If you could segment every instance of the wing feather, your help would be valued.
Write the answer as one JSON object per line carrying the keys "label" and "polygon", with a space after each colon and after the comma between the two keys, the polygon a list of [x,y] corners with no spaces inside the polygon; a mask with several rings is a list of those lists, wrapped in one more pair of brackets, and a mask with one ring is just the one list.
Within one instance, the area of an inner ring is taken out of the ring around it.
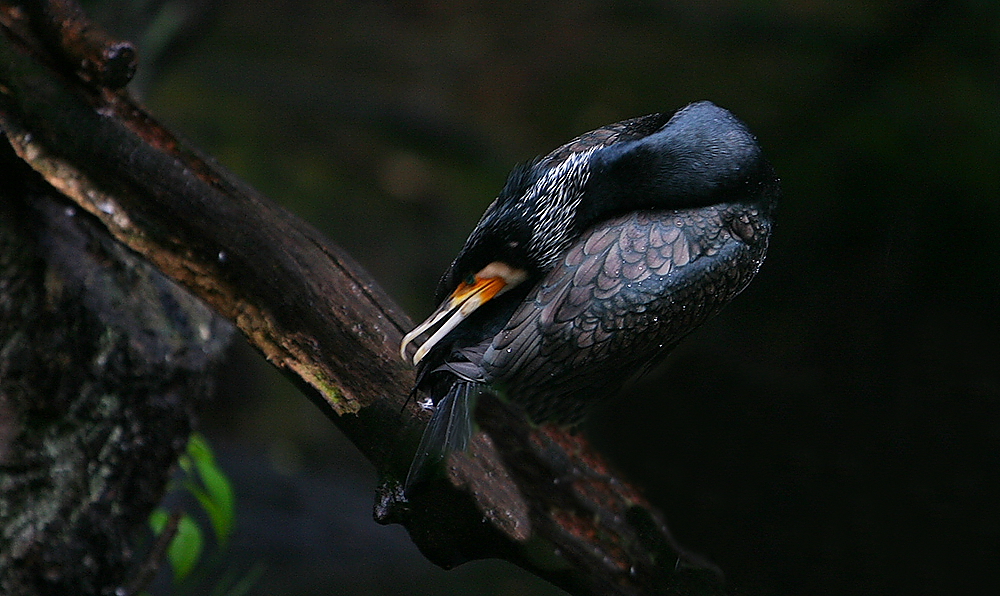
{"label": "wing feather", "polygon": [[509,398],[524,405],[533,417],[572,423],[591,402],[617,390],[625,380],[654,361],[741,290],[752,275],[731,274],[749,269],[731,266],[737,261],[755,258],[757,251],[728,230],[729,212],[742,207],[720,206],[707,217],[682,211],[652,211],[627,214],[602,223],[587,231],[569,250],[559,265],[540,282],[485,351],[481,364],[487,379],[505,388]]}

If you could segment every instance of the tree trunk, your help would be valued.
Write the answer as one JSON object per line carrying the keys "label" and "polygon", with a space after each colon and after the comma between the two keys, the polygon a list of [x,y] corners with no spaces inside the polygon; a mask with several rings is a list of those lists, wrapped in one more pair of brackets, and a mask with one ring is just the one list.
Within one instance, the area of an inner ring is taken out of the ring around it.
{"label": "tree trunk", "polygon": [[0,593],[11,595],[108,593],[127,583],[136,561],[133,546],[139,529],[161,498],[172,467],[190,432],[192,408],[212,390],[212,369],[231,337],[231,326],[201,302],[113,240],[91,217],[67,202],[19,159],[5,142],[0,152],[0,455]]}

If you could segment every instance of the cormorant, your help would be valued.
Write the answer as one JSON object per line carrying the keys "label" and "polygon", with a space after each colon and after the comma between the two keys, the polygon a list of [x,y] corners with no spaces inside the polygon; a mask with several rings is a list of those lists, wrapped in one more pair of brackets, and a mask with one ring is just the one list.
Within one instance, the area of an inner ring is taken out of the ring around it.
{"label": "cormorant", "polygon": [[[485,390],[521,407],[534,422],[578,423],[590,405],[616,393],[626,380],[657,362],[687,334],[716,313],[750,283],[765,257],[779,183],[751,131],[731,113],[709,102],[697,102],[669,116],[653,114],[612,124],[582,135],[540,159],[515,169],[438,284],[438,309],[402,339],[401,354],[405,360],[410,343],[419,346],[411,359],[419,367],[415,391],[424,392],[436,407],[406,481],[409,486],[449,450],[464,450],[471,433],[475,399]],[[422,343],[413,340],[430,332]]]}

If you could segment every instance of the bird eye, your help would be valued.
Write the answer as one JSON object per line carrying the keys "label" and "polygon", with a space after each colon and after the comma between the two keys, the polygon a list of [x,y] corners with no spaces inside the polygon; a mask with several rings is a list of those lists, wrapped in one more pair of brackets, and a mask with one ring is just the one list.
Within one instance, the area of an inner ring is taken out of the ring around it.
{"label": "bird eye", "polygon": [[464,280],[462,281],[467,285],[474,285],[476,280],[474,275],[470,274],[471,275],[466,276]]}

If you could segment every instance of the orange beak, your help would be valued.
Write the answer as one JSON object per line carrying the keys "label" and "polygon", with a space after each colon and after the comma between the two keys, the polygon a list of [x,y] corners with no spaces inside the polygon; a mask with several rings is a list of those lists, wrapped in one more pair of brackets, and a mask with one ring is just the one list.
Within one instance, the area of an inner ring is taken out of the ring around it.
{"label": "orange beak", "polygon": [[503,276],[481,277],[476,275],[472,284],[462,282],[446,300],[423,322],[406,335],[401,342],[400,355],[406,361],[406,348],[416,337],[438,325],[443,319],[444,321],[424,343],[418,347],[412,361],[414,365],[418,364],[435,345],[460,323],[479,307],[502,292],[520,281],[507,279]]}

